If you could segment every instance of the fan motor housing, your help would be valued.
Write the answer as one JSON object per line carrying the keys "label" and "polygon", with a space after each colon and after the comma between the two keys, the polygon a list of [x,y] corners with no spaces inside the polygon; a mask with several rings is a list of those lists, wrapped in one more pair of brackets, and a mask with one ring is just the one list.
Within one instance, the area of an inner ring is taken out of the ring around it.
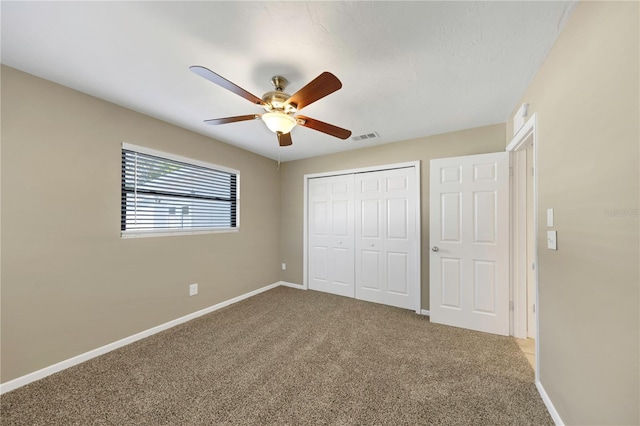
{"label": "fan motor housing", "polygon": [[298,107],[294,104],[284,104],[291,96],[284,91],[289,82],[286,78],[277,75],[272,77],[271,82],[275,90],[265,93],[261,99],[267,104],[263,106],[266,111],[281,111],[290,114],[295,113]]}
{"label": "fan motor housing", "polygon": [[287,113],[291,113],[296,111],[295,105],[289,104],[285,106],[285,102],[290,98],[290,95],[284,92],[275,90],[268,92],[263,95],[262,99],[267,105],[263,106],[268,111],[279,110],[283,111]]}

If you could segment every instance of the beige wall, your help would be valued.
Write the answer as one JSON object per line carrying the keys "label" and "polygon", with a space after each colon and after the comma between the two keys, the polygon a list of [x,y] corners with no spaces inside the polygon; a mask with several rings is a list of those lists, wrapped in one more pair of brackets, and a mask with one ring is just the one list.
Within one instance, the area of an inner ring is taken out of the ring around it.
{"label": "beige wall", "polygon": [[[3,66],[2,71],[2,113],[1,202],[2,206],[1,277],[2,383],[19,376],[276,281],[302,282],[303,174],[417,160],[422,160],[422,308],[428,309],[428,169],[429,159],[503,150],[512,135],[511,124],[491,126],[282,164],[280,173],[272,161]],[[538,117],[539,240],[544,243],[546,208],[554,208],[559,251],[539,250],[540,381],[566,424],[639,424],[640,328],[639,218],[635,213],[639,206],[639,3],[585,2],[580,4],[522,99]],[[241,233],[121,240],[119,236],[120,143],[124,141],[241,169]],[[189,299],[186,285],[198,281],[201,295]],[[279,262],[287,262],[287,271],[278,272]]]}
{"label": "beige wall", "polygon": [[422,309],[429,309],[429,163],[430,159],[502,151],[505,147],[505,124],[489,126],[379,146],[284,163],[281,167],[281,250],[282,262],[287,263],[287,270],[282,272],[282,280],[298,284],[303,284],[303,176],[307,174],[341,170],[419,160],[421,161],[421,244],[422,256],[421,267]]}
{"label": "beige wall", "polygon": [[[279,281],[279,173],[273,161],[12,69],[2,67],[2,164],[1,331],[2,335],[1,382],[9,380],[269,284]],[[236,233],[130,239],[120,239],[120,183],[121,145],[124,141],[237,169],[241,172],[241,230]],[[188,297],[188,284],[199,282],[199,296]]]}
{"label": "beige wall", "polygon": [[[640,424],[639,291],[639,144],[639,2],[583,2],[578,6],[534,80],[518,104],[528,102],[538,118],[539,239],[544,244],[546,233],[546,209],[555,208],[555,228],[558,233],[558,251],[539,248],[540,378],[541,382],[565,424]],[[607,212],[617,210],[618,217],[609,216]]]}

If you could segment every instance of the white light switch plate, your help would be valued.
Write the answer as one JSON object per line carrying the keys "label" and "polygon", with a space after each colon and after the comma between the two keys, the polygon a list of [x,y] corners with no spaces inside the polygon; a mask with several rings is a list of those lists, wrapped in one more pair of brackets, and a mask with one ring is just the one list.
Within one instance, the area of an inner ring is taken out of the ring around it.
{"label": "white light switch plate", "polygon": [[557,250],[557,231],[547,231],[547,245],[548,249],[555,250]]}
{"label": "white light switch plate", "polygon": [[547,227],[553,227],[554,225],[554,212],[553,208],[549,208],[551,209],[547,209]]}

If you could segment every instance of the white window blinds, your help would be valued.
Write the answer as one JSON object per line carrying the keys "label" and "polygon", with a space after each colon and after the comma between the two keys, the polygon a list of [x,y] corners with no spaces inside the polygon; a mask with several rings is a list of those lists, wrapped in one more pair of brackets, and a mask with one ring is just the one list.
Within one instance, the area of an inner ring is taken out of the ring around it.
{"label": "white window blinds", "polygon": [[230,229],[237,228],[237,185],[238,177],[236,173],[216,169],[197,164],[165,157],[137,151],[123,146],[122,155],[121,231],[124,235],[127,231],[138,232],[162,232]]}

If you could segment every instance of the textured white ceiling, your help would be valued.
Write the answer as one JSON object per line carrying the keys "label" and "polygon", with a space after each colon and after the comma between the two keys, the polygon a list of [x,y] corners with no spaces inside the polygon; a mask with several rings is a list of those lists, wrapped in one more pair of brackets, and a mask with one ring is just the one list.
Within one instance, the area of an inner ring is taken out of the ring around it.
{"label": "textured white ceiling", "polygon": [[[274,159],[285,161],[469,128],[504,122],[530,82],[577,3],[571,2],[214,2],[1,2],[1,57],[4,64]],[[342,140],[299,126],[292,131],[293,146],[280,148],[275,137],[260,120],[213,126],[202,123],[206,119],[263,112],[259,107],[188,71],[190,65],[203,65],[259,97],[271,89],[270,78],[278,73],[290,81],[287,92],[292,94],[321,73],[329,70],[343,82],[343,88],[304,109],[303,114],[350,130],[356,135],[378,131],[380,138],[369,141]]]}

